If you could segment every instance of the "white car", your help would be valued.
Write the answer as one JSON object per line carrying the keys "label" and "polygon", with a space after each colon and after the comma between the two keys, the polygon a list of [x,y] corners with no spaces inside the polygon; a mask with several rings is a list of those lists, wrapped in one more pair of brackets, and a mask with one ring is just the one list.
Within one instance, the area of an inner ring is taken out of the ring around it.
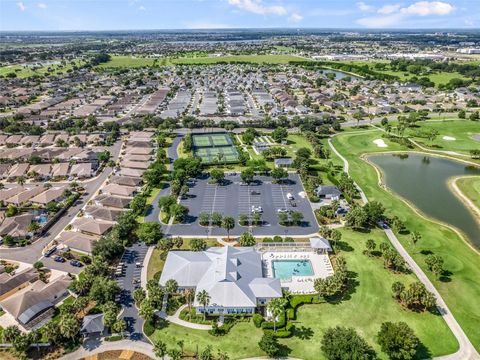
{"label": "white car", "polygon": [[287,193],[286,196],[288,200],[293,200],[294,198],[294,197],[291,193]]}
{"label": "white car", "polygon": [[277,213],[288,213],[289,211],[285,208],[279,208],[278,210],[277,208]]}
{"label": "white car", "polygon": [[260,206],[253,206],[253,204],[251,209],[252,213],[263,213],[263,208]]}

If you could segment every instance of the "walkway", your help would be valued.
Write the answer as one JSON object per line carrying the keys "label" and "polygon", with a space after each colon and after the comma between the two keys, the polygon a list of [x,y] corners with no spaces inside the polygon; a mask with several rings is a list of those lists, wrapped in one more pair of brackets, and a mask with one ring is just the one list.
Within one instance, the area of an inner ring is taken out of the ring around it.
{"label": "walkway", "polygon": [[[149,356],[152,360],[157,358],[154,353],[152,345],[147,343],[128,340],[123,340],[111,342],[95,339],[91,340],[88,340],[76,351],[59,358],[61,360],[77,360],[88,357],[108,351],[131,350]],[[165,355],[165,359],[169,360],[169,357]]]}
{"label": "walkway", "polygon": [[212,325],[199,324],[193,323],[186,321],[183,320],[179,317],[182,310],[189,306],[185,304],[180,307],[173,316],[166,315],[166,313],[162,311],[157,313],[158,316],[172,323],[188,328],[198,330],[208,330],[212,329]]}
{"label": "walkway", "polygon": [[[467,360],[480,359],[480,356],[456,320],[441,296],[424,272],[407,252],[391,229],[384,229],[385,233],[392,244],[398,252],[404,259],[418,278],[425,286],[429,290],[436,296],[438,310],[444,319],[459,343],[459,349],[456,353],[436,358],[436,359],[447,360]],[[329,145],[334,152],[344,163],[344,171],[348,173],[349,167],[348,161],[341,155],[333,145],[330,137],[328,140]],[[356,185],[359,190],[362,197],[362,200],[365,204],[368,200],[362,190]]]}

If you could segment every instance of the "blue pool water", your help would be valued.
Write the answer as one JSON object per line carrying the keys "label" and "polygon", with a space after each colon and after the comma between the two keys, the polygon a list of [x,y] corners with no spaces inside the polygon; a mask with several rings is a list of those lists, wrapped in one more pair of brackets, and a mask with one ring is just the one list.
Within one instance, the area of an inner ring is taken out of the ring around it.
{"label": "blue pool water", "polygon": [[294,276],[313,276],[314,274],[312,265],[309,260],[273,260],[272,263],[273,274],[275,278],[284,279],[288,279]]}

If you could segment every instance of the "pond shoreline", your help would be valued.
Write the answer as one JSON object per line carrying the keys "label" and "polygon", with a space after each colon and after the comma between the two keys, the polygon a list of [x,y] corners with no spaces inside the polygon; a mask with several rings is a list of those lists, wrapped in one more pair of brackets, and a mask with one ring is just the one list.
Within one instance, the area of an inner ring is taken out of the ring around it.
{"label": "pond shoreline", "polygon": [[[377,185],[382,189],[394,196],[400,200],[413,210],[415,214],[430,222],[446,227],[455,232],[464,243],[468,245],[471,250],[478,255],[480,255],[480,249],[476,247],[474,243],[471,242],[469,238],[464,232],[453,225],[440,220],[426,214],[411,202],[387,186],[384,180],[385,176],[381,169],[368,158],[371,156],[381,155],[410,154],[410,153],[428,155],[434,157],[446,158],[469,164],[479,168],[479,165],[470,162],[454,158],[449,156],[433,154],[419,151],[384,151],[386,152],[370,153],[365,153],[360,156],[360,159],[373,167],[377,173],[378,179]],[[477,222],[479,221],[475,213],[474,214],[468,206],[467,209],[472,215]]]}
{"label": "pond shoreline", "polygon": [[480,210],[462,191],[458,186],[457,181],[461,179],[476,178],[480,178],[480,176],[459,176],[457,177],[451,178],[448,182],[448,186],[457,197],[457,198],[465,204],[467,208],[469,208],[473,214],[475,218],[479,223],[480,225]]}

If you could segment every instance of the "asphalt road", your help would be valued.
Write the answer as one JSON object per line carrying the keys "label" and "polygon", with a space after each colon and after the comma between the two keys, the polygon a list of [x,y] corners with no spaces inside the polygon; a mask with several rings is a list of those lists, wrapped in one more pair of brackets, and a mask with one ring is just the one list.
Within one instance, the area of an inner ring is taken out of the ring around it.
{"label": "asphalt road", "polygon": [[[57,237],[60,233],[76,215],[88,202],[112,172],[113,168],[106,167],[101,174],[94,179],[82,184],[86,190],[73,206],[69,208],[65,214],[50,228],[46,234],[27,247],[15,248],[4,248],[0,249],[0,258],[28,263],[33,263],[40,259],[46,267],[62,271],[74,273],[79,273],[82,269],[71,266],[69,262],[61,263],[56,262],[52,258],[46,258],[42,256],[42,250],[50,241]],[[119,156],[122,142],[119,140],[112,146],[110,150],[113,160],[117,160]]]}

